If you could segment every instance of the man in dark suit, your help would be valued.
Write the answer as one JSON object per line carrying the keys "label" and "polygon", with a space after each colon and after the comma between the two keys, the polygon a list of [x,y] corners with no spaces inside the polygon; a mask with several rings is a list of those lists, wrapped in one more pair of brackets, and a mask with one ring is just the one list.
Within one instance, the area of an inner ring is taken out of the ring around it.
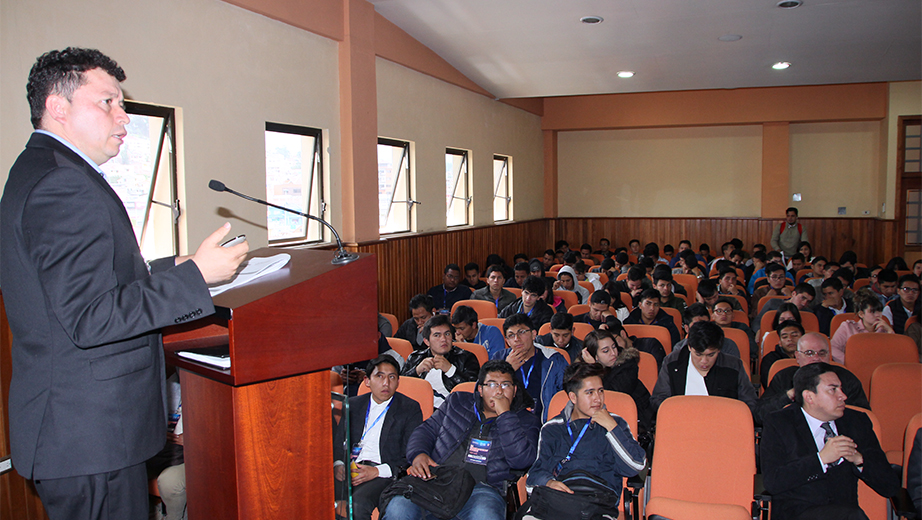
{"label": "man in dark suit", "polygon": [[128,120],[119,83],[126,78],[120,66],[98,51],[72,48],[45,53],[31,69],[27,90],[35,132],[11,170],[0,205],[0,279],[13,338],[12,355],[13,366],[9,405],[12,457],[17,471],[34,482],[51,519],[135,519],[147,517],[147,484],[145,461],[164,447],[166,430],[163,388],[163,354],[158,328],[206,316],[215,311],[206,285],[231,278],[245,255],[247,244],[222,249],[218,243],[229,230],[228,223],[205,240],[193,257],[144,262],[123,203],[101,175],[99,165],[118,154]]}
{"label": "man in dark suit", "polygon": [[[347,454],[340,430],[336,430],[337,436],[334,447],[338,456],[334,466],[336,479],[341,482],[345,479],[346,457],[350,457],[353,509],[353,518],[360,520],[370,519],[373,511],[378,506],[381,493],[407,468],[406,451],[408,440],[414,429],[422,423],[421,409],[417,401],[396,392],[399,386],[399,364],[389,355],[383,355],[368,363],[364,385],[370,389],[371,393],[349,398],[351,445]],[[345,517],[345,512],[340,505],[339,514]]]}
{"label": "man in dark suit", "polygon": [[830,364],[820,362],[802,366],[794,376],[795,397],[799,406],[791,406],[771,414],[766,418],[761,445],[762,467],[766,491],[772,495],[773,520],[868,519],[858,504],[857,487],[859,478],[882,496],[889,497],[896,494],[900,486],[899,478],[889,464],[873,431],[871,421],[864,413],[845,408],[846,397],[841,388],[841,382]]}

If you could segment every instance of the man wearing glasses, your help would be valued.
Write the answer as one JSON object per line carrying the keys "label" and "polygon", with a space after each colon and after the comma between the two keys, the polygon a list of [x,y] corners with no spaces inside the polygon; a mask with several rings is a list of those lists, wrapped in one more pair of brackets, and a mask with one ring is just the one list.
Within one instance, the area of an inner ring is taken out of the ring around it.
{"label": "man wearing glasses", "polygon": [[870,410],[868,399],[858,378],[842,365],[832,363],[830,359],[830,349],[828,341],[823,334],[812,332],[802,335],[798,342],[795,357],[798,366],[787,367],[778,372],[768,384],[765,391],[756,404],[755,411],[755,419],[758,424],[762,424],[763,420],[768,414],[781,409],[794,402],[793,378],[798,368],[817,362],[830,363],[842,384],[842,390],[846,397],[846,404]]}
{"label": "man wearing glasses", "polygon": [[750,315],[754,318],[758,312],[758,304],[761,298],[769,295],[790,297],[793,293],[792,288],[786,285],[786,271],[782,265],[775,263],[769,263],[765,269],[765,274],[767,278],[768,284],[755,289],[750,304]]}
{"label": "man wearing glasses", "polygon": [[522,314],[527,315],[530,319],[531,323],[538,327],[549,322],[554,312],[551,308],[541,297],[547,290],[544,280],[537,276],[528,276],[524,281],[522,285],[522,296],[503,308],[498,315],[499,318],[507,318],[516,314]]}
{"label": "man wearing glasses", "polygon": [[494,354],[493,359],[502,359],[509,363],[518,374],[531,398],[535,400],[534,413],[543,420],[547,420],[547,408],[555,394],[562,389],[563,374],[568,364],[564,357],[551,347],[545,347],[535,344],[536,330],[530,318],[524,314],[515,314],[505,319],[503,328],[508,348]]}
{"label": "man wearing glasses", "polygon": [[885,307],[882,315],[892,323],[894,331],[899,334],[903,334],[905,330],[905,324],[909,317],[920,313],[919,297],[920,287],[920,282],[919,278],[912,274],[907,274],[899,278],[899,287],[897,293],[900,297],[889,302]]}

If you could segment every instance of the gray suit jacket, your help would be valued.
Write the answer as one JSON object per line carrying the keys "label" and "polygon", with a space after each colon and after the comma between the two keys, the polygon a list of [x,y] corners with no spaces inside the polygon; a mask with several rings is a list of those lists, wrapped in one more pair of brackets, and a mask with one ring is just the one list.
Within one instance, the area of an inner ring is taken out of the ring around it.
{"label": "gray suit jacket", "polygon": [[142,258],[127,213],[115,192],[90,164],[54,138],[35,133],[12,168],[0,204],[0,280],[13,338],[12,355],[13,366],[9,406],[12,458],[17,471],[26,478],[45,479],[109,472],[145,461],[160,450],[165,443],[164,380],[160,328],[215,312],[202,275],[191,260],[175,267],[171,258],[147,264]]}

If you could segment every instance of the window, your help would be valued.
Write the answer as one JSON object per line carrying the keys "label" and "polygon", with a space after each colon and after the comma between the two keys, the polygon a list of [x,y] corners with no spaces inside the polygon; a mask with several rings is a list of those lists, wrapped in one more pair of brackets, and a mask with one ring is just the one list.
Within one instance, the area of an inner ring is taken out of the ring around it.
{"label": "window", "polygon": [[446,190],[447,226],[458,226],[470,224],[469,211],[471,201],[469,183],[469,163],[468,156],[469,152],[455,149],[446,149]]}
{"label": "window", "polygon": [[410,142],[379,138],[377,150],[378,164],[379,212],[379,231],[382,234],[412,231],[413,206],[420,203],[412,199]]}
{"label": "window", "polygon": [[[898,150],[898,193],[903,204],[897,207],[897,219],[899,223],[904,237],[902,255],[907,251],[917,250],[922,242],[922,172],[922,127],[922,119],[915,117],[900,117],[898,124],[900,136]],[[898,213],[901,208],[904,214]]]}
{"label": "window", "polygon": [[494,172],[493,176],[494,194],[494,222],[511,220],[510,211],[511,201],[509,173],[511,158],[507,156],[494,155]]}
{"label": "window", "polygon": [[[326,220],[327,206],[324,197],[323,139],[322,130],[267,122],[265,135],[266,149],[266,190],[268,202],[314,216]],[[267,208],[268,236],[270,243],[289,242],[321,242],[325,240],[325,227],[318,222],[274,208]]]}
{"label": "window", "polygon": [[118,155],[104,164],[102,168],[110,185],[123,201],[129,216],[143,256],[149,259],[178,255],[178,221],[180,214],[179,201],[176,197],[175,116],[172,108],[125,101],[126,111],[130,116],[126,137]]}

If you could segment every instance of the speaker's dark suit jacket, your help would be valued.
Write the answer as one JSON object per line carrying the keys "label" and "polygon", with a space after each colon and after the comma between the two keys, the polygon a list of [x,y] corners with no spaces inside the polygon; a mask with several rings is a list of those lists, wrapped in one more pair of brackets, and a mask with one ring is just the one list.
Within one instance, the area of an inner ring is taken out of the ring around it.
{"label": "speaker's dark suit jacket", "polygon": [[825,505],[849,505],[858,508],[857,487],[859,478],[880,494],[887,497],[895,495],[899,488],[899,479],[889,464],[873,431],[870,419],[862,412],[846,409],[843,417],[835,421],[837,434],[847,436],[855,441],[864,461],[863,472],[847,460],[823,472],[814,439],[800,407],[793,405],[770,414],[766,418],[761,441],[761,465],[766,491],[772,495],[772,519],[779,520],[793,518],[809,507]]}
{"label": "speaker's dark suit jacket", "polygon": [[27,478],[48,479],[109,472],[140,463],[157,453],[165,444],[164,379],[160,328],[213,313],[214,308],[202,275],[191,260],[176,267],[172,258],[147,264],[142,258],[127,214],[118,196],[94,168],[66,146],[48,135],[35,133],[11,169],[0,205],[0,280],[13,338],[12,353],[13,366],[9,405],[12,457],[17,471]]}
{"label": "speaker's dark suit jacket", "polygon": [[[380,437],[379,452],[381,456],[381,462],[389,465],[393,476],[397,476],[399,472],[407,467],[406,454],[406,449],[409,438],[414,429],[422,423],[422,415],[420,407],[416,401],[398,392],[393,395],[391,404],[383,421]],[[337,436],[335,455],[337,459],[348,463],[349,449],[360,441],[365,427],[366,415],[371,397],[371,393],[349,398],[350,440],[351,445],[344,450],[342,436]],[[374,417],[369,417],[368,421],[374,421]]]}

